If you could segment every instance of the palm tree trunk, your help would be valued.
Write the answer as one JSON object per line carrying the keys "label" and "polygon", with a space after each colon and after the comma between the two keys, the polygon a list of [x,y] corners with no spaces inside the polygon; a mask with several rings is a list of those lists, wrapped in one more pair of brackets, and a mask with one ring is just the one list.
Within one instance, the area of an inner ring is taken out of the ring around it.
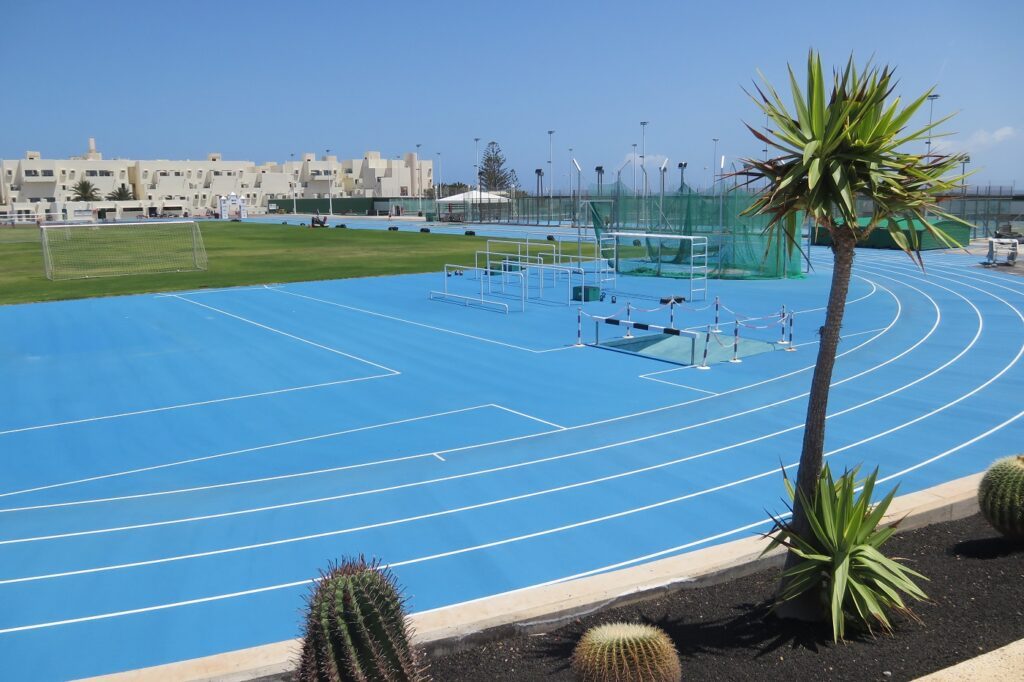
{"label": "palm tree trunk", "polygon": [[[830,230],[833,242],[834,262],[830,293],[824,326],[820,330],[819,350],[810,388],[802,449],[797,478],[797,487],[808,499],[812,499],[822,467],[827,407],[830,388],[849,286],[857,236],[848,226],[832,226]],[[809,592],[780,606],[775,613],[780,617],[816,621],[826,617],[818,595]],[[812,531],[798,497],[794,502],[792,528],[799,535],[806,537]],[[790,551],[786,561],[786,569],[799,562],[799,557]],[[784,580],[780,586],[780,593],[785,585]]]}

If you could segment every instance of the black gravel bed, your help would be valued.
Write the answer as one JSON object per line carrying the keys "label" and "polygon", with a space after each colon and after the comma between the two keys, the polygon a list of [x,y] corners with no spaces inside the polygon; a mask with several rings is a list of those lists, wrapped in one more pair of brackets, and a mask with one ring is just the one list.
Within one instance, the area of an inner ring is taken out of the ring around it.
{"label": "black gravel bed", "polygon": [[573,680],[568,660],[577,640],[589,626],[616,621],[648,622],[660,626],[671,636],[680,652],[685,679],[724,680],[911,680],[1024,638],[1024,548],[1007,544],[979,515],[962,520],[934,525],[894,536],[884,547],[888,556],[901,558],[931,580],[922,584],[931,601],[912,606],[919,620],[897,616],[895,635],[858,633],[847,626],[848,642],[834,645],[827,627],[778,621],[767,612],[778,578],[778,570],[769,570],[716,586],[681,590],[659,599],[613,609],[579,619],[549,634],[515,636],[482,644],[470,650],[430,659],[430,672],[436,682],[532,680]]}

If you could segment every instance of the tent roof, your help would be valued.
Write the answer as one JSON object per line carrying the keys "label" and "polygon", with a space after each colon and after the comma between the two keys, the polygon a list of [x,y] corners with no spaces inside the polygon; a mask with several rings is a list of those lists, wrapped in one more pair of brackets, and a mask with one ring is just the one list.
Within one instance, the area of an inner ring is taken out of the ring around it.
{"label": "tent roof", "polygon": [[447,197],[444,197],[437,200],[438,204],[453,203],[501,203],[510,201],[507,197],[497,194],[475,190]]}

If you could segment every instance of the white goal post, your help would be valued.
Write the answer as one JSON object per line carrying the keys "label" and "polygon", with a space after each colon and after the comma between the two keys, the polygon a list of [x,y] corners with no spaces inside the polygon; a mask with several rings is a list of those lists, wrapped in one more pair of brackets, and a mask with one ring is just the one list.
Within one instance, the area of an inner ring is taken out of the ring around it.
{"label": "white goal post", "polygon": [[207,270],[207,258],[201,232],[195,221],[141,221],[137,222],[92,223],[51,223],[40,225],[45,274],[49,280],[58,280],[202,270]]}

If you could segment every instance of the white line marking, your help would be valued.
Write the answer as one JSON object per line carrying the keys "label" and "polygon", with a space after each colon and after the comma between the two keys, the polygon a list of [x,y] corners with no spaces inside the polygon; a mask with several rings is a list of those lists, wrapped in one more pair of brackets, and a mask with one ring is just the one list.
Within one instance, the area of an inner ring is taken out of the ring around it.
{"label": "white line marking", "polygon": [[539,350],[475,335],[414,321],[374,311],[356,307],[291,291],[283,288],[271,289],[281,293],[369,315],[444,333],[458,336],[522,351],[536,354],[554,352],[574,349],[577,346],[571,345]]}
{"label": "white line marking", "polygon": [[566,427],[519,411],[508,408],[499,404],[492,403],[491,406],[522,417],[550,426],[554,427],[559,430],[565,430]]}
{"label": "white line marking", "polygon": [[[400,374],[399,371],[369,360],[313,341],[266,325],[212,306],[188,299],[179,295],[174,295],[173,297],[194,305],[213,311],[257,327],[335,354],[349,358],[395,374]],[[267,290],[276,290],[268,287]]]}
{"label": "white line marking", "polygon": [[[880,328],[857,332],[847,333],[841,333],[841,340],[858,336],[875,333],[883,330]],[[818,344],[820,340],[815,340],[792,345],[794,347],[801,347]]]}
{"label": "white line marking", "polygon": [[[313,584],[318,579],[312,578],[188,600],[61,620],[0,629],[0,635],[133,615],[198,604],[218,601]],[[552,529],[422,557],[388,564],[389,569],[467,553],[533,538],[539,535],[562,531],[596,522],[589,520],[556,529]],[[767,522],[763,520],[739,528],[636,559],[544,582],[510,591],[515,592],[557,582],[562,582],[594,573],[610,570],[615,567],[674,552],[740,532]],[[1003,428],[1024,415],[1022,410],[1009,419],[985,432],[934,457],[930,461],[947,456]],[[777,474],[779,470],[774,470],[728,484],[732,486],[769,475]],[[472,603],[475,599],[434,609],[452,608],[462,603]],[[694,494],[680,497],[678,501],[694,496]],[[713,491],[725,486],[717,486],[707,491]],[[791,468],[798,465],[794,463],[786,467]],[[605,518],[614,518],[622,513]]]}
{"label": "white line marking", "polygon": [[[702,397],[627,414],[562,428],[566,430],[577,430],[630,419],[688,406],[722,395],[730,395],[755,388],[811,370],[815,365],[808,365],[796,370],[722,392],[713,396]],[[436,457],[439,453],[446,454],[545,436],[553,432],[543,432],[532,434],[442,450],[434,453],[422,454]],[[890,289],[879,287],[892,297],[897,306],[896,314],[887,326],[877,335],[850,349],[838,354],[837,358],[850,354],[866,346],[881,337],[891,329],[901,317],[903,307],[898,298]],[[0,497],[55,487],[60,487],[97,480],[97,476],[76,481],[64,482],[45,487],[0,494]],[[149,468],[112,473],[103,478],[135,473]],[[853,380],[878,368],[873,368],[849,378]],[[180,462],[185,463],[198,460],[194,459]],[[121,498],[108,498],[114,501]],[[167,491],[171,493],[178,491]]]}
{"label": "white line marking", "polygon": [[641,375],[639,378],[647,379],[656,382],[676,387],[690,390],[714,396],[721,395],[718,393],[679,383],[664,380],[645,375]]}
{"label": "white line marking", "polygon": [[51,423],[11,429],[0,431],[0,436],[24,432],[48,429],[86,423],[116,419],[208,405],[307,390],[327,387],[344,384],[397,376],[397,373],[391,373],[374,375],[287,388],[226,397],[139,410]]}
{"label": "white line marking", "polygon": [[[0,546],[119,532],[203,521],[316,504],[429,485],[531,466],[540,463],[560,460],[671,435],[768,409],[807,396],[806,392],[801,394],[739,412],[698,423],[644,436],[544,458],[430,479],[323,497],[205,515],[48,535],[0,540]],[[587,485],[663,468],[763,440],[804,427],[801,423],[766,435],[706,452],[585,482]],[[975,308],[980,325],[970,344],[956,356],[931,372],[889,392],[827,416],[833,418],[871,404],[902,391],[941,371],[965,354],[977,341],[981,332],[981,313]],[[930,300],[936,312],[936,320],[929,332],[911,347],[881,363],[850,377],[834,382],[832,386],[840,385],[884,366],[913,351],[933,334],[941,321],[941,312],[936,302],[928,294],[904,282],[906,287],[916,290]]]}
{"label": "white line marking", "polygon": [[[386,422],[294,439],[167,463],[20,490],[0,494],[0,498],[10,496],[35,492],[138,473],[266,450],[332,438],[340,436],[487,408],[494,406],[486,404]],[[438,457],[437,453],[421,453],[412,455],[333,467],[316,470],[194,487],[110,497],[0,509],[0,513],[24,511],[126,500],[216,489],[320,474],[397,462],[432,456]]]}

